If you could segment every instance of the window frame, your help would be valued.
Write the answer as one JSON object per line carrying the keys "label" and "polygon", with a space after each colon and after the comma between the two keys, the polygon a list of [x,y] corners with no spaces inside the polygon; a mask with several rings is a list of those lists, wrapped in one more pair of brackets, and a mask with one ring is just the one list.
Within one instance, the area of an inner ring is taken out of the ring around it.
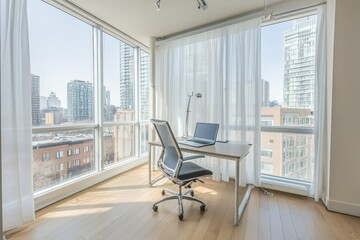
{"label": "window frame", "polygon": [[[48,205],[56,201],[86,188],[145,162],[148,152],[140,153],[140,128],[142,124],[150,124],[149,119],[144,120],[140,120],[139,90],[140,62],[140,51],[143,51],[149,55],[149,69],[150,69],[150,49],[138,41],[132,38],[110,25],[100,20],[69,2],[64,2],[60,3],[54,0],[44,0],[44,2],[61,11],[91,26],[92,27],[93,55],[93,76],[94,98],[94,122],[90,123],[71,123],[71,125],[32,126],[32,133],[37,134],[63,131],[90,130],[94,130],[94,147],[88,151],[94,151],[94,157],[95,167],[93,171],[75,178],[71,178],[42,190],[34,191],[35,205],[36,210]],[[105,94],[103,88],[103,65],[102,36],[104,32],[115,38],[135,48],[135,57],[134,61],[135,69],[134,77],[135,85],[134,93],[135,111],[135,120],[130,122],[115,122],[113,123],[105,122],[103,118],[103,95]],[[133,157],[123,162],[104,167],[102,159],[102,151],[103,143],[102,139],[104,127],[111,126],[118,126],[132,124],[134,128],[135,153]],[[64,152],[64,157],[75,155],[74,149],[69,149],[68,151]],[[69,163],[73,169],[76,163]],[[150,71],[149,72],[149,82],[151,78]],[[149,107],[151,102],[149,93]],[[71,155],[67,155],[71,150]],[[149,83],[149,92],[151,86]],[[152,133],[149,129],[149,135]],[[83,149],[80,149],[80,155]],[[82,162],[80,158],[79,164]]]}
{"label": "window frame", "polygon": [[[263,187],[297,194],[307,196],[310,194],[311,182],[300,180],[288,178],[284,176],[282,177],[268,174],[264,173],[260,173],[261,175],[261,186]],[[310,135],[314,135],[315,130],[315,126],[308,127],[302,126],[306,124],[299,124],[300,126],[261,126],[260,129],[261,133],[284,133]],[[261,27],[265,27],[276,24],[296,19],[314,15],[317,15],[315,8],[313,9],[309,9],[305,12],[299,11],[295,11],[290,14],[285,14],[284,16],[280,16],[273,19],[267,20],[263,20]],[[316,116],[316,114],[313,115]],[[313,160],[316,161],[316,159]]]}

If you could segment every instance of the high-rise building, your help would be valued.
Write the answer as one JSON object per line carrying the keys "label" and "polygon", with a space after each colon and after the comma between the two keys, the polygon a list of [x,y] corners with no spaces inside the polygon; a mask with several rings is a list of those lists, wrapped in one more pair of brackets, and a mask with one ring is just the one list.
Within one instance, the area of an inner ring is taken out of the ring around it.
{"label": "high-rise building", "polygon": [[47,97],[41,96],[40,97],[40,110],[46,109],[48,107],[47,104]]}
{"label": "high-rise building", "polygon": [[285,56],[284,79],[284,100],[283,107],[290,108],[308,108],[313,109],[314,105],[314,89],[315,67],[315,55],[316,33],[316,24],[317,16],[310,16],[292,21],[292,28],[285,32]]}
{"label": "high-rise building", "polygon": [[134,109],[134,48],[122,42],[120,42],[120,109]]}
{"label": "high-rise building", "polygon": [[113,121],[114,119],[114,114],[116,110],[114,110],[114,106],[110,105],[110,92],[108,89],[107,91],[105,87],[103,89],[104,93],[103,97],[104,113],[104,121]]}
{"label": "high-rise building", "polygon": [[269,107],[270,103],[269,96],[269,82],[263,79],[262,80],[262,107]]}
{"label": "high-rise building", "polygon": [[74,80],[67,83],[67,96],[68,118],[69,122],[75,122],[87,120],[93,120],[93,110],[94,112],[93,105],[94,107],[93,100],[94,102],[93,95],[93,88],[92,83],[87,82],[80,80]]}
{"label": "high-rise building", "polygon": [[47,99],[47,107],[50,108],[60,108],[61,106],[61,102],[58,98],[54,92],[51,92],[48,98]]}
{"label": "high-rise building", "polygon": [[40,109],[40,77],[36,75],[32,75],[32,85],[31,83],[32,89],[32,122],[33,126],[37,126],[41,124]]}
{"label": "high-rise building", "polygon": [[[120,109],[127,110],[134,109],[134,97],[135,87],[134,83],[135,79],[134,74],[134,48],[120,41]],[[140,50],[140,61],[139,84],[139,90],[140,108],[143,118],[147,118],[149,111],[149,54]]]}
{"label": "high-rise building", "polygon": [[104,89],[104,104],[106,105],[110,105],[110,91],[105,89],[105,86]]}
{"label": "high-rise building", "polygon": [[140,88],[139,92],[140,96],[139,95],[140,101],[140,107],[141,119],[148,119],[149,117],[149,98],[150,100],[149,92],[150,94],[149,88],[150,90],[149,75],[150,63],[149,54],[145,52],[141,51],[140,56],[140,82],[139,84]]}

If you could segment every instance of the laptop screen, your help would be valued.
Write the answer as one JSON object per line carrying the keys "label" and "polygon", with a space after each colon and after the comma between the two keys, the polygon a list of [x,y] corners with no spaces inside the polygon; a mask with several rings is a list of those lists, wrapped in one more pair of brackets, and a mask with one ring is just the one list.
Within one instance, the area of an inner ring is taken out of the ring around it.
{"label": "laptop screen", "polygon": [[212,123],[202,123],[198,122],[196,125],[194,136],[194,139],[204,139],[209,140],[214,142],[216,141],[219,125],[220,124]]}

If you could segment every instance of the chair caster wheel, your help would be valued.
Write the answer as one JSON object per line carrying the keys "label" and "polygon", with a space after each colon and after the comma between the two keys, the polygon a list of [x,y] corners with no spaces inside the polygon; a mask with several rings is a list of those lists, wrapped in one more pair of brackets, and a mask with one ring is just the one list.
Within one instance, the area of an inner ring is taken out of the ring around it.
{"label": "chair caster wheel", "polygon": [[157,212],[158,210],[158,206],[155,205],[152,207],[153,211]]}
{"label": "chair caster wheel", "polygon": [[178,217],[180,221],[182,221],[184,216],[182,215],[184,214],[179,214]]}
{"label": "chair caster wheel", "polygon": [[162,190],[161,194],[164,196],[165,194],[165,190]]}
{"label": "chair caster wheel", "polygon": [[191,191],[190,194],[193,198],[194,196],[194,191]]}
{"label": "chair caster wheel", "polygon": [[201,205],[200,207],[200,211],[203,212],[205,211],[206,207],[206,205]]}

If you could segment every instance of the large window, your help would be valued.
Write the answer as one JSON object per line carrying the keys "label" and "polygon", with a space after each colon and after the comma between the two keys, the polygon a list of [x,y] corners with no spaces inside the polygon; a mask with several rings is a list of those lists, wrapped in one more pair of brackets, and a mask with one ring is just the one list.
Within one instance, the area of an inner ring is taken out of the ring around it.
{"label": "large window", "polygon": [[261,149],[262,173],[275,176],[311,182],[313,178],[314,154],[314,137],[312,132],[314,125],[314,105],[315,51],[316,29],[316,15],[313,15],[262,27],[262,97],[261,120],[262,129],[261,140]]}
{"label": "large window", "polygon": [[112,164],[139,157],[147,152],[147,146],[144,148],[144,139],[148,139],[149,99],[149,55],[138,47],[129,45],[115,36],[110,35],[93,26],[90,21],[84,22],[40,0],[28,0],[28,7],[30,50],[32,79],[32,113],[33,135],[34,190],[38,191],[87,174],[104,170],[107,165]]}

